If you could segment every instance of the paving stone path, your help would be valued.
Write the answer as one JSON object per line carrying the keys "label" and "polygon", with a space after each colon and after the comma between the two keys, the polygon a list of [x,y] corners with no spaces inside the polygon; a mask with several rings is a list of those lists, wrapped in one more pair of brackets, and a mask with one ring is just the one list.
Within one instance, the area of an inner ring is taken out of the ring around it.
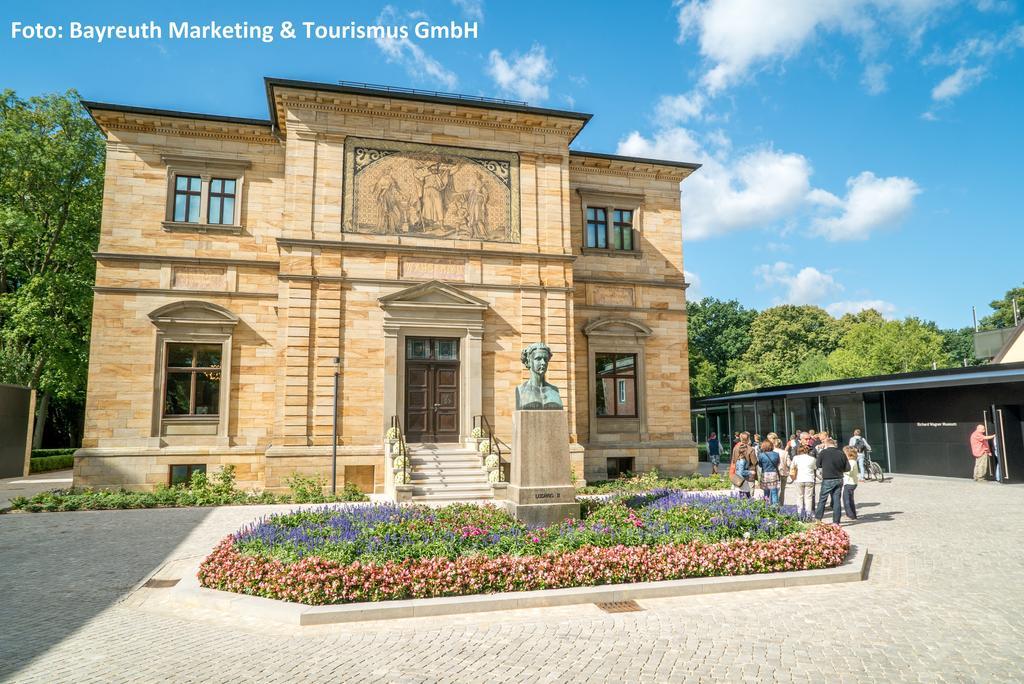
{"label": "paving stone path", "polygon": [[847,527],[855,542],[866,545],[873,556],[869,579],[862,583],[641,601],[643,612],[605,614],[593,605],[303,628],[243,621],[212,612],[155,610],[144,598],[156,589],[133,590],[149,576],[171,577],[186,560],[206,552],[218,538],[271,507],[0,515],[0,626],[0,680],[18,682],[548,682],[768,682],[1024,682],[1024,485],[1002,486],[957,480],[897,476],[891,483],[863,483],[859,489],[861,521]]}

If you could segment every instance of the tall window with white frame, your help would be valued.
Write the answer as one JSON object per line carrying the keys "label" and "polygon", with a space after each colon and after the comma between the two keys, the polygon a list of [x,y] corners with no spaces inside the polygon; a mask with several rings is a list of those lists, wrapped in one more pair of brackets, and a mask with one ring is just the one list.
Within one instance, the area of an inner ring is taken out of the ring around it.
{"label": "tall window with white frame", "polygon": [[234,221],[235,189],[236,185],[235,179],[213,178],[210,182],[208,206],[208,224],[232,225]]}
{"label": "tall window with white frame", "polygon": [[587,226],[586,247],[601,249],[607,248],[607,212],[605,208],[595,207],[587,207]]}
{"label": "tall window with white frame", "polygon": [[634,210],[609,207],[586,206],[586,224],[585,247],[589,249],[602,249],[612,251],[635,251]]}
{"label": "tall window with white frame", "polygon": [[200,176],[179,175],[175,177],[173,212],[173,221],[184,223],[199,223],[200,215],[202,181]]}

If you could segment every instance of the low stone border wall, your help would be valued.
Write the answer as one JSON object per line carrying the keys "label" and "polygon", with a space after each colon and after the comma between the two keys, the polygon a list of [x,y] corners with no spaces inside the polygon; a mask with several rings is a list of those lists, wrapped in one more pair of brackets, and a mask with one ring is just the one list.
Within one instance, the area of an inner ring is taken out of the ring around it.
{"label": "low stone border wall", "polygon": [[851,544],[850,551],[842,565],[833,568],[747,575],[692,578],[659,582],[607,585],[465,596],[312,606],[203,588],[196,577],[199,561],[191,565],[184,577],[170,592],[167,598],[175,604],[217,610],[240,617],[268,620],[298,626],[318,625],[388,619],[434,616],[633,600],[860,581],[864,579],[868,556],[866,549]]}

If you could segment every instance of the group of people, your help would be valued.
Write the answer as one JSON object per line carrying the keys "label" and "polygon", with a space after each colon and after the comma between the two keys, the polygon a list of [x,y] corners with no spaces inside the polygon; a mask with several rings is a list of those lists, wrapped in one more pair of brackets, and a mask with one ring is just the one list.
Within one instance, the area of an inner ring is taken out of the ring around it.
{"label": "group of people", "polygon": [[[846,447],[840,449],[828,432],[802,431],[793,435],[784,443],[775,432],[770,433],[762,440],[760,434],[754,434],[752,442],[750,432],[734,433],[729,470],[729,476],[735,492],[742,497],[750,497],[758,487],[770,503],[779,504],[784,498],[787,482],[797,486],[797,508],[802,516],[813,510],[817,520],[823,519],[827,502],[832,506],[832,522],[839,524],[844,507],[850,520],[856,520],[855,489],[865,474],[865,457],[871,447],[857,428]],[[713,431],[708,438],[708,453],[713,473],[718,473],[722,454],[722,443]],[[821,469],[820,493],[815,506],[816,472]]]}

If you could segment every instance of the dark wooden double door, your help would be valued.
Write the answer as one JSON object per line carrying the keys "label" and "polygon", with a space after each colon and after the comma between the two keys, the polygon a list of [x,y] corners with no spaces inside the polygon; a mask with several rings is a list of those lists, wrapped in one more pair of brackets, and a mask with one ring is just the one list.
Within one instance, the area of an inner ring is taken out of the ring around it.
{"label": "dark wooden double door", "polygon": [[459,438],[459,366],[457,340],[416,338],[408,343],[405,371],[405,431],[407,441],[434,443],[457,442]]}

